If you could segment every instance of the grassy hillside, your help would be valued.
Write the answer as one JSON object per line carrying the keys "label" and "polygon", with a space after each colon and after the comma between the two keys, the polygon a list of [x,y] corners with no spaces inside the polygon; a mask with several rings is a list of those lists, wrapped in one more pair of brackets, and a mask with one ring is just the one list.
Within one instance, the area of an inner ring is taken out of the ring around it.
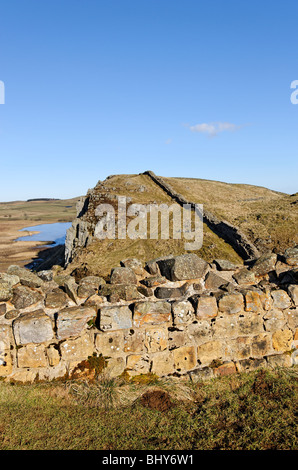
{"label": "grassy hillside", "polygon": [[244,184],[230,184],[221,182],[187,178],[164,178],[175,190],[186,198],[194,202],[204,204],[205,208],[221,218],[239,227],[244,234],[261,250],[268,249],[283,252],[287,247],[298,243],[298,193],[289,195],[261,187]]}

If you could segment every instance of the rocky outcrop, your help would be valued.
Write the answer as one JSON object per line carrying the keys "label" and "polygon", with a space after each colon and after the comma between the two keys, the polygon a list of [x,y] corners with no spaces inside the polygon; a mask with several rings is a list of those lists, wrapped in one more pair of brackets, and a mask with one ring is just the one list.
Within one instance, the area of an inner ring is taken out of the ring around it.
{"label": "rocky outcrop", "polygon": [[[42,272],[42,278],[20,269],[17,274],[0,273],[0,284],[6,284],[0,292],[5,292],[0,303],[0,376],[8,381],[25,382],[71,378],[91,378],[102,369],[113,378],[124,373],[128,376],[151,373],[161,376],[191,377],[193,381],[262,367],[289,366],[297,363],[298,329],[298,246],[282,256],[269,255],[260,258],[246,267],[246,276],[238,276],[243,269],[218,260],[208,264],[193,254],[149,261],[144,267],[137,259],[126,260],[112,270],[110,280],[106,282],[100,277],[90,276],[77,280],[63,272]],[[150,274],[148,266],[162,272]],[[17,273],[16,267],[10,267],[9,273]]]}

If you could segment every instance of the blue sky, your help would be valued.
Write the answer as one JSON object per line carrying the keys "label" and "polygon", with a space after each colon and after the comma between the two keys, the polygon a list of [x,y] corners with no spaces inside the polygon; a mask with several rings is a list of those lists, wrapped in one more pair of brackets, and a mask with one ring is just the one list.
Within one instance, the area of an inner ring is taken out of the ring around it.
{"label": "blue sky", "polygon": [[266,0],[94,0],[10,0],[1,2],[0,45],[0,79],[5,85],[5,104],[0,106],[0,147],[1,169],[0,201],[45,197],[67,198],[85,194],[88,189],[111,174],[143,172],[148,169],[165,176],[183,176],[264,186],[291,194],[297,191],[298,158],[298,106],[291,103],[291,82],[298,79],[297,21],[298,5],[296,0],[271,1]]}

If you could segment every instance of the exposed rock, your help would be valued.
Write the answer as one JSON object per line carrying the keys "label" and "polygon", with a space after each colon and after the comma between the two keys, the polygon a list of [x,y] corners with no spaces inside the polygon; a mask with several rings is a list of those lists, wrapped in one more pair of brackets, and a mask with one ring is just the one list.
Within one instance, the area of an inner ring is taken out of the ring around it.
{"label": "exposed rock", "polygon": [[20,311],[18,310],[11,310],[7,312],[4,317],[8,320],[12,320],[16,318],[20,315]]}
{"label": "exposed rock", "polygon": [[173,350],[173,354],[175,367],[179,372],[184,372],[195,368],[197,364],[197,360],[196,349],[194,346],[184,346]]}
{"label": "exposed rock", "polygon": [[136,285],[112,284],[101,285],[99,290],[99,294],[104,297],[107,297],[110,302],[114,301],[115,302],[122,300],[128,301],[133,300],[137,300],[141,298],[141,296]]}
{"label": "exposed rock", "polygon": [[143,281],[142,279],[142,284],[146,285],[145,286],[150,288],[158,286],[167,282],[167,279],[163,276],[159,275],[151,277],[147,278],[146,277]]}
{"label": "exposed rock", "polygon": [[51,270],[43,270],[38,272],[37,271],[37,275],[42,281],[46,282],[49,282],[53,280],[53,271]]}
{"label": "exposed rock", "polygon": [[284,329],[286,330],[279,330],[273,333],[272,338],[272,345],[275,350],[280,352],[283,351],[283,352],[291,350],[293,338],[293,334],[292,333],[289,329]]}
{"label": "exposed rock", "polygon": [[0,304],[0,316],[5,315],[7,309],[6,304],[2,303],[4,304]]}
{"label": "exposed rock", "polygon": [[112,355],[117,355],[121,354],[124,348],[124,337],[123,330],[118,331],[114,331],[100,332],[96,334],[95,341],[95,346],[97,351],[104,356],[110,357]]}
{"label": "exposed rock", "polygon": [[135,258],[129,258],[124,260],[123,260],[119,263],[124,267],[126,267],[132,269],[137,276],[145,276],[146,272],[141,261]]}
{"label": "exposed rock", "polygon": [[167,349],[168,345],[168,333],[167,328],[163,327],[156,326],[152,326],[148,328],[146,328],[145,335],[145,339],[144,344],[146,349],[148,353],[155,353]]}
{"label": "exposed rock", "polygon": [[292,299],[293,302],[295,306],[298,306],[298,285],[290,285],[289,287],[288,285],[288,290],[289,294]]}
{"label": "exposed rock", "polygon": [[25,268],[20,267],[16,265],[10,265],[7,271],[8,274],[18,276],[22,285],[29,287],[37,288],[43,285],[43,280],[35,274],[33,273],[29,270]]}
{"label": "exposed rock", "polygon": [[217,302],[215,297],[207,296],[198,296],[195,303],[196,305],[196,316],[201,320],[207,319],[214,318],[217,316],[218,311]]}
{"label": "exposed rock", "polygon": [[13,289],[13,294],[12,303],[16,309],[23,309],[42,301],[43,297],[41,293],[28,287],[24,286],[18,286]]}
{"label": "exposed rock", "polygon": [[78,297],[82,298],[86,298],[98,293],[98,290],[101,285],[105,285],[106,283],[104,279],[100,277],[96,276],[88,276],[86,277],[81,279],[79,283],[79,286],[77,292]]}
{"label": "exposed rock", "polygon": [[73,278],[72,278],[65,281],[63,286],[65,290],[65,291],[69,297],[74,303],[78,304],[78,298],[77,296],[78,286]]}
{"label": "exposed rock", "polygon": [[13,287],[19,283],[20,283],[20,279],[18,276],[10,274],[2,273],[0,273],[0,281],[4,281],[5,282],[11,287]]}
{"label": "exposed rock", "polygon": [[48,364],[45,352],[45,348],[44,345],[29,344],[17,350],[17,355],[18,367],[23,368],[31,368],[46,367]]}
{"label": "exposed rock", "polygon": [[182,297],[185,293],[186,293],[188,285],[184,285],[180,287],[158,287],[156,288],[154,293],[157,299],[173,299]]}
{"label": "exposed rock", "polygon": [[52,340],[54,335],[52,326],[52,322],[49,316],[45,314],[42,309],[35,311],[21,314],[13,323],[13,331],[16,343],[19,345],[24,345],[30,343],[41,343]]}
{"label": "exposed rock", "polygon": [[141,285],[137,287],[138,292],[142,295],[146,297],[150,297],[153,296],[154,292],[154,290],[152,288]]}

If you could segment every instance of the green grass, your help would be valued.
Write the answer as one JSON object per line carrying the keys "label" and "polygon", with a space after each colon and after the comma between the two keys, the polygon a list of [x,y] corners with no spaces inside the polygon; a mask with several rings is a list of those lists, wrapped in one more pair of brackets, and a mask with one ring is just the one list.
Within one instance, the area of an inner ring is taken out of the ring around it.
{"label": "green grass", "polygon": [[[178,384],[168,381],[157,380],[145,385],[114,380],[91,384],[82,383],[15,385],[0,382],[0,450],[172,450],[263,450],[267,449],[292,450],[297,449],[297,368],[269,371],[259,371],[219,378],[195,384],[187,383]],[[139,398],[144,392],[156,388],[168,391],[175,406],[164,412],[142,406]],[[108,397],[109,407],[103,398],[103,394]]]}

